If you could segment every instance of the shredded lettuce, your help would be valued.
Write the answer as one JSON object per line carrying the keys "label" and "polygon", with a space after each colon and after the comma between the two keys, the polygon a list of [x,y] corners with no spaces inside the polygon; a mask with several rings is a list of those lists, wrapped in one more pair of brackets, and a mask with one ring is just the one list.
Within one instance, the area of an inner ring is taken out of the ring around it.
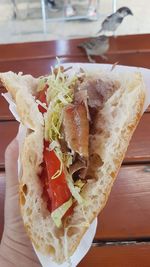
{"label": "shredded lettuce", "polygon": [[81,196],[79,192],[80,192],[80,188],[79,188],[75,186],[72,178],[71,175],[67,174],[66,173],[66,178],[68,186],[72,195],[77,201],[79,204],[84,204],[84,200]]}
{"label": "shredded lettuce", "polygon": [[55,210],[51,213],[52,218],[57,227],[61,227],[62,225],[62,218],[70,207],[71,207],[73,202],[71,197],[70,199]]}
{"label": "shredded lettuce", "polygon": [[45,77],[40,77],[39,81],[38,82],[37,92],[39,92],[43,90],[47,81],[47,78]]}
{"label": "shredded lettuce", "polygon": [[51,151],[58,147],[60,147],[60,144],[58,142],[54,140],[55,141],[52,141],[49,145],[49,151]]}
{"label": "shredded lettuce", "polygon": [[76,186],[81,190],[82,188],[85,184],[85,182],[84,182],[80,179],[79,179],[73,184]]}
{"label": "shredded lettuce", "polygon": [[69,152],[62,152],[59,140],[64,137],[61,134],[61,130],[63,118],[63,111],[64,107],[73,102],[73,88],[77,78],[75,75],[69,79],[64,72],[63,73],[60,67],[57,69],[57,73],[53,68],[51,74],[47,77],[40,80],[39,89],[44,88],[43,84],[44,82],[49,86],[46,93],[46,97],[48,106],[47,112],[43,114],[45,122],[45,140],[50,141],[49,150],[54,150],[57,156],[60,161],[60,169],[53,175],[52,179],[55,179],[60,176],[61,172],[65,171],[66,180],[71,193],[73,198],[71,198],[66,202],[51,213],[52,218],[57,227],[60,227],[62,224],[62,218],[66,212],[71,206],[74,200],[83,206],[85,201],[80,194],[81,188],[83,187],[84,183],[81,181],[75,184],[70,174],[68,173],[67,168],[72,164],[73,158],[73,153]]}
{"label": "shredded lettuce", "polygon": [[45,116],[45,139],[50,141],[51,142],[55,141],[57,142],[59,141],[57,140],[62,138],[61,133],[61,128],[63,116],[62,115],[63,108],[67,105],[73,101],[73,90],[70,89],[71,81],[69,83],[67,78],[66,80],[66,74],[62,72],[60,67],[59,67],[56,74],[52,68],[52,74],[48,76],[46,82],[48,85],[47,95],[46,95],[48,106],[48,110]]}
{"label": "shredded lettuce", "polygon": [[62,153],[59,141],[62,138],[61,133],[61,128],[62,124],[63,116],[62,112],[64,107],[73,101],[73,91],[70,87],[72,83],[72,80],[67,81],[69,80],[66,78],[66,74],[62,72],[60,66],[57,70],[57,74],[52,68],[52,73],[48,76],[45,83],[49,85],[46,96],[48,105],[48,109],[46,113],[44,114],[45,126],[45,139],[49,141],[50,141],[50,150],[54,150],[56,154],[60,161],[60,170],[51,178],[55,179],[61,174],[63,166],[64,163],[66,167],[69,167],[72,163],[72,156],[70,152]]}

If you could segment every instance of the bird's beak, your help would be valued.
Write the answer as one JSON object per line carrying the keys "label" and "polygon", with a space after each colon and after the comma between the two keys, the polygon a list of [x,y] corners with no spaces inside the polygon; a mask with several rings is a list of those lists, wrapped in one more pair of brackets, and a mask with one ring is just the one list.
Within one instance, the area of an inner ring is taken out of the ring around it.
{"label": "bird's beak", "polygon": [[132,11],[130,10],[128,14],[131,15],[133,15]]}

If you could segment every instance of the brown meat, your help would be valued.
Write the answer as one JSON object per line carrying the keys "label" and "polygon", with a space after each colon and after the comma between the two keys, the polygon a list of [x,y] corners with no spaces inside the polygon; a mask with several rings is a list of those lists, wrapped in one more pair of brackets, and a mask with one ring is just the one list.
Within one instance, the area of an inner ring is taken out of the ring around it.
{"label": "brown meat", "polygon": [[81,90],[76,92],[75,91],[74,99],[74,103],[79,104],[84,103],[85,107],[86,107],[87,115],[87,116],[90,121],[90,115],[88,105],[88,97],[87,90]]}
{"label": "brown meat", "polygon": [[88,156],[89,135],[89,122],[87,116],[87,112],[86,107],[84,103],[78,103],[76,104],[71,104],[66,107],[65,107],[63,115],[63,123],[65,138],[69,148],[75,152],[76,152],[81,156],[87,158]]}
{"label": "brown meat", "polygon": [[79,156],[79,154],[75,153],[73,160],[73,162],[71,166],[69,167],[69,171],[71,175],[72,175],[74,180],[79,179],[77,178],[84,179],[85,179],[86,173],[87,173],[88,165],[89,160],[86,158]]}
{"label": "brown meat", "polygon": [[86,171],[86,175],[85,179],[93,179],[97,178],[97,174],[96,173],[97,169],[103,165],[102,159],[101,159],[100,155],[99,155],[95,153],[94,153],[90,155],[89,160],[89,169],[88,167]]}
{"label": "brown meat", "polygon": [[96,108],[100,109],[102,108],[104,103],[109,99],[116,90],[119,85],[112,82],[106,81],[104,81],[100,79],[96,79],[88,78],[82,83],[79,89],[82,90],[87,90],[88,102],[88,106],[92,108]]}
{"label": "brown meat", "polygon": [[87,169],[87,166],[86,161],[78,159],[76,159],[73,164],[69,167],[69,170],[71,175],[77,172],[82,169],[86,169],[85,168]]}
{"label": "brown meat", "polygon": [[63,125],[63,130],[66,142],[69,148],[75,152],[75,156],[72,164],[69,168],[69,170],[75,180],[79,178],[84,179],[96,178],[96,171],[103,163],[99,155],[97,154],[90,154],[89,134],[94,135],[102,129],[97,129],[96,124],[97,119],[100,115],[99,113],[102,108],[104,104],[112,95],[118,88],[120,86],[114,82],[104,81],[100,79],[90,77],[86,78],[84,76],[83,80],[74,91],[74,97],[73,104],[68,105],[64,110]]}

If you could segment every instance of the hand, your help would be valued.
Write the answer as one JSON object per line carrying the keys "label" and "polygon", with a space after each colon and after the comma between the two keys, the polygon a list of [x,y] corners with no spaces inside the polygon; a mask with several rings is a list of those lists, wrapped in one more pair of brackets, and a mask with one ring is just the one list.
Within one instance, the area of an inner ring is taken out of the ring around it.
{"label": "hand", "polygon": [[37,267],[41,266],[34,252],[30,241],[26,234],[20,214],[19,202],[18,197],[18,179],[17,170],[18,148],[18,143],[15,138],[11,143],[6,150],[5,157],[6,179],[6,185],[5,208],[5,215],[4,213],[5,222],[3,235],[0,247],[0,266],[11,267]]}

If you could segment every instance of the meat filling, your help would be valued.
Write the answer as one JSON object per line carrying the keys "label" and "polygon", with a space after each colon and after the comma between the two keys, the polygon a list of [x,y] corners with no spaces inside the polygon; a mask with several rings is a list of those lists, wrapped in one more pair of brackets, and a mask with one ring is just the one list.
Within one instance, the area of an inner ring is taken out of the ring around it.
{"label": "meat filling", "polygon": [[73,151],[78,153],[81,157],[88,158],[88,154],[89,134],[89,123],[88,121],[86,108],[84,103],[77,103],[75,104],[71,104],[66,107],[63,114],[64,115],[63,119],[63,123],[65,138],[69,148]]}
{"label": "meat filling", "polygon": [[66,106],[63,112],[63,129],[66,142],[70,150],[74,152],[75,154],[72,165],[69,168],[70,173],[73,175],[74,180],[79,179],[87,179],[91,178],[95,176],[94,172],[103,164],[101,159],[99,155],[95,154],[90,155],[89,139],[89,135],[93,135],[96,134],[95,123],[99,115],[100,108],[101,110],[104,104],[112,95],[118,88],[118,84],[108,81],[104,81],[100,79],[89,78],[85,78],[76,89],[74,93],[74,99],[73,103]]}

